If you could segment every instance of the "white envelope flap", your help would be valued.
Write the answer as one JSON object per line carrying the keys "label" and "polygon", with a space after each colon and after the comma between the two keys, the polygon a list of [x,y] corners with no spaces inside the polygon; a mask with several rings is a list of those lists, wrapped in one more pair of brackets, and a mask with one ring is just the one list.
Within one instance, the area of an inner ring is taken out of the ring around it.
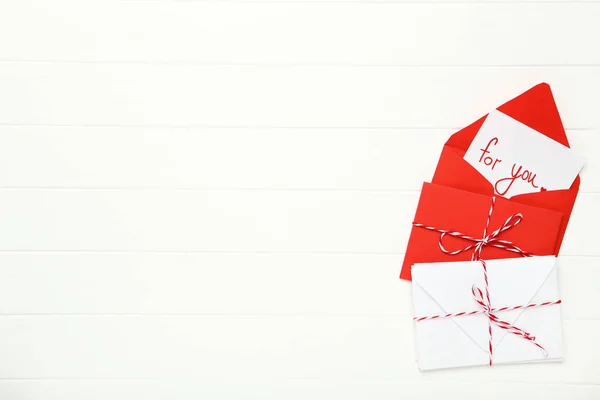
{"label": "white envelope flap", "polygon": [[[483,310],[472,294],[473,285],[485,291],[484,269],[480,261],[469,261],[467,262],[437,263],[415,264],[412,269],[413,283],[429,297],[431,301],[415,301],[415,317],[421,317]],[[530,304],[556,266],[556,258],[552,256],[539,257],[517,258],[486,261],[488,276],[488,286],[492,308],[522,306]],[[473,316],[450,317],[473,342],[477,346],[487,353],[489,345],[486,324],[482,325],[482,319]],[[519,310],[496,313],[497,317],[514,325],[524,310]],[[493,332],[492,339],[494,348],[500,345],[508,332],[492,325]],[[540,299],[540,301],[555,301],[555,298]],[[482,336],[482,329],[486,334]]]}
{"label": "white envelope flap", "polygon": [[[412,268],[412,275],[415,318],[458,313],[460,312],[480,310],[479,306],[474,300],[471,289],[474,284],[481,286],[485,283],[480,263],[466,262],[454,262],[450,263],[432,263],[414,264]],[[449,317],[471,340],[473,344],[483,352],[487,352],[488,346],[487,335],[481,334],[488,332],[482,329],[482,314],[473,316],[467,316]]]}
{"label": "white envelope flap", "polygon": [[[546,286],[548,279],[556,268],[556,256],[543,256],[539,257],[532,257],[486,261],[488,273],[490,300],[492,308],[522,306],[547,302],[557,301],[559,296],[556,278]],[[518,324],[519,319],[526,309],[521,309],[510,311],[498,311],[494,313],[498,318],[520,328]],[[493,346],[497,349],[502,343],[506,335],[511,334],[504,330],[493,326]]]}

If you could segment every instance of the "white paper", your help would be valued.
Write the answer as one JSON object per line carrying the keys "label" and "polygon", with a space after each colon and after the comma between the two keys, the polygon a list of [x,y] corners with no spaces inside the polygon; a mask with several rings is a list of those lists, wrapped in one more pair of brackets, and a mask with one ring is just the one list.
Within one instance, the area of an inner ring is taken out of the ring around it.
{"label": "white paper", "polygon": [[[421,370],[471,366],[489,364],[489,335],[487,314],[453,317],[415,322],[417,361]],[[478,261],[416,264],[412,267],[414,317],[419,317],[478,310],[482,307],[475,300],[471,291],[473,284],[484,291],[484,277],[482,264]],[[496,312],[497,317],[531,333],[548,353],[547,358],[540,349],[531,342],[498,327],[492,323],[493,364],[551,361],[561,361],[563,356],[562,326],[560,305],[548,305],[524,310],[502,311]],[[491,305],[496,308],[560,300],[556,258],[552,256],[486,260]]]}
{"label": "white paper", "polygon": [[521,194],[539,192],[543,190],[554,190],[569,189],[585,163],[585,159],[571,149],[557,142],[514,119],[494,109],[488,116],[465,154],[464,159],[486,178],[494,187],[496,194],[508,198]]}

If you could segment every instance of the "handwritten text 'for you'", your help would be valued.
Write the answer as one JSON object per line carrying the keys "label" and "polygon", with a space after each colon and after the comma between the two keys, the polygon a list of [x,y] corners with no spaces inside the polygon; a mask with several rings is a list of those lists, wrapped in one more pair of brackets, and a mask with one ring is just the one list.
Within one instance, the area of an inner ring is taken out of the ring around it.
{"label": "handwritten text 'for you'", "polygon": [[[511,176],[504,178],[498,179],[494,185],[494,189],[499,195],[504,196],[510,189],[516,180],[520,179],[530,184],[532,187],[537,189],[538,187],[535,183],[535,179],[537,174],[531,171],[524,169],[522,165],[518,165],[514,163],[511,169]],[[494,136],[488,143],[485,149],[480,149],[482,152],[479,162],[487,166],[493,170],[502,160],[492,156],[490,147],[498,145],[499,139]],[[540,189],[543,191],[546,189],[542,188]]]}

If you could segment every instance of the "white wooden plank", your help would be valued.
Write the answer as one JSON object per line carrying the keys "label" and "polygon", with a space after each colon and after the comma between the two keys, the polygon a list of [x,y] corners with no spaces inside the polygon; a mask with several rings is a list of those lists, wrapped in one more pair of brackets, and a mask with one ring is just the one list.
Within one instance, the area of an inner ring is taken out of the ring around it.
{"label": "white wooden plank", "polygon": [[[0,187],[97,188],[117,188],[288,189],[338,189],[420,190],[423,181],[431,179],[443,144],[454,131],[444,129],[412,131],[408,129],[312,129],[202,128],[137,128],[6,126],[0,130]],[[600,175],[600,135],[595,131],[568,131],[572,147],[587,157],[581,188],[582,193],[600,191],[600,180],[593,178]]]}
{"label": "white wooden plank", "polygon": [[280,315],[331,314],[398,314],[402,308],[408,316],[410,300],[409,286],[398,279],[402,256],[391,255],[274,254],[69,254],[0,254],[0,314],[57,313],[179,313]]}
{"label": "white wooden plank", "polygon": [[[79,400],[83,398],[90,400],[129,400],[133,399],[158,400],[173,398],[180,400],[196,400],[200,398],[209,398],[213,400],[230,400],[254,398],[269,400],[278,400],[284,398],[290,400],[341,398],[352,400],[375,398],[382,400],[395,400],[406,396],[416,400],[429,400],[433,398],[459,398],[465,400],[481,400],[481,385],[476,382],[439,382],[433,385],[425,382],[402,382],[386,380],[376,380],[356,381],[312,379],[306,380],[291,379],[267,382],[259,380],[252,382],[229,382],[225,384],[209,381],[178,379],[161,379],[141,380],[19,380],[0,381],[0,392],[3,396],[3,400]],[[518,396],[529,399],[561,400],[567,398],[571,400],[587,400],[600,397],[600,387],[592,384],[588,385],[535,384],[521,383],[487,383],[485,398],[493,400],[502,400]]]}
{"label": "white wooden plank", "polygon": [[134,317],[128,316],[48,316],[1,316],[0,321],[0,352],[3,361],[0,365],[0,379],[29,378],[61,379],[66,378],[202,378],[219,382],[236,380],[300,378],[346,379],[398,379],[402,381],[441,382],[446,381],[584,383],[596,382],[600,372],[600,361],[593,350],[600,330],[600,321],[566,321],[564,325],[568,345],[566,361],[562,363],[519,365],[509,367],[449,370],[431,374],[420,374],[414,362],[412,337],[413,321],[392,316],[376,317],[289,317],[267,318],[252,317],[240,318],[223,317],[155,316]]}
{"label": "white wooden plank", "polygon": [[[0,314],[183,314],[238,315],[396,315],[400,318],[412,317],[411,284],[397,279],[403,255],[331,254],[115,254],[83,253],[7,254],[0,254]],[[600,319],[600,311],[592,305],[600,303],[600,294],[595,287],[600,278],[599,258],[577,257],[562,257],[560,264],[560,279],[563,316],[567,319]]]}
{"label": "white wooden plank", "polygon": [[447,68],[425,67],[298,67],[276,66],[235,66],[61,63],[32,63],[10,62],[0,64],[0,110],[0,124],[102,125],[231,126],[270,126],[407,127],[458,128],[470,123],[504,102],[543,80],[552,84],[566,128],[592,128],[600,126],[600,116],[597,112],[594,100],[600,90],[600,67],[503,67],[477,68],[461,67]]}
{"label": "white wooden plank", "polygon": [[[600,86],[600,53],[592,50],[599,33],[600,2],[439,0],[350,0],[117,1],[25,0],[0,3],[0,190],[0,290],[0,396],[1,400],[313,398],[450,398],[501,398],[590,399],[600,397],[599,333],[597,248],[592,228],[600,222],[597,208],[599,191],[597,94]],[[561,273],[567,356],[564,364],[484,368],[419,374],[414,363],[409,284],[397,278],[421,181],[429,179],[445,136],[541,80],[550,82],[574,147],[589,157],[582,188],[564,244]]]}
{"label": "white wooden plank", "polygon": [[402,251],[402,239],[407,235],[417,198],[417,193],[360,192],[228,191],[96,190],[5,190],[0,198],[0,224],[11,229],[0,229],[0,250],[112,250],[179,251],[194,250],[221,251],[359,251],[369,249],[375,251]]}
{"label": "white wooden plank", "polygon": [[[305,252],[353,252],[404,253],[418,199],[419,192],[315,191],[206,191],[184,190],[174,191],[150,190],[3,190],[0,202],[0,250],[188,251]],[[598,203],[598,194],[581,194],[577,200],[562,249],[562,255],[599,255],[595,236],[587,233],[591,227],[600,225],[599,216],[595,211]]]}
{"label": "white wooden plank", "polygon": [[[451,4],[408,2],[323,2],[117,1],[87,1],[65,0],[57,1],[30,0],[0,3],[0,37],[19,39],[0,41],[1,59],[162,62],[233,63],[447,65],[576,65],[600,63],[600,53],[584,50],[584,43],[600,35],[600,7],[598,3],[563,2],[559,3],[519,4],[456,2]],[[569,25],[564,21],[578,21]]]}

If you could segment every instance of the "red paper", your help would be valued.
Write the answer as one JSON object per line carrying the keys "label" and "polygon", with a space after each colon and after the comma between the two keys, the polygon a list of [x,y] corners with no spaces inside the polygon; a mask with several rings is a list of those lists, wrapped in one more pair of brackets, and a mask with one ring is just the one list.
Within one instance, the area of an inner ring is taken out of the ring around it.
{"label": "red paper", "polygon": [[[424,182],[414,222],[427,225],[442,230],[452,230],[476,238],[482,238],[492,202],[492,196],[484,195]],[[507,219],[517,213],[522,215],[522,221],[517,225],[501,233],[499,238],[511,242],[526,252],[537,255],[554,255],[563,217],[560,213],[541,208],[524,205],[501,197],[496,197],[496,201],[487,231],[488,234],[500,227]],[[471,260],[473,249],[454,255],[448,255],[439,249],[440,233],[420,227],[413,227],[411,233],[400,278],[411,280],[411,266],[415,263],[463,261]],[[484,246],[481,255],[481,259],[495,259],[521,257],[521,254],[490,246]],[[446,235],[443,240],[444,247],[450,251],[464,248],[474,242],[460,238]]]}
{"label": "red paper", "polygon": [[[492,196],[494,191],[491,183],[462,158],[487,116],[486,115],[474,123],[452,135],[444,146],[433,178],[432,183],[484,195],[488,197]],[[545,135],[568,147],[569,145],[549,84],[541,83],[499,107],[498,110]],[[579,188],[581,178],[577,177],[570,189],[525,194],[512,197],[509,202],[515,203],[516,213],[524,206],[531,206],[559,213],[562,217],[558,230],[555,234],[554,247],[552,251],[541,254],[528,247],[523,243],[515,241],[515,244],[524,250],[537,255],[558,255]],[[422,251],[414,253],[416,248],[420,248],[422,243],[412,243],[415,239],[411,235],[406,256],[402,267],[401,278],[410,280],[410,266],[416,262],[439,261],[456,261],[470,259],[470,254],[466,259],[444,255],[437,246],[437,240],[432,240],[437,248],[429,248],[434,254],[428,255]],[[508,251],[486,249],[483,254],[489,258],[506,258],[516,256]],[[435,202],[435,207],[427,206],[426,211],[434,208],[451,211],[445,198],[440,196]],[[480,232],[462,232],[477,237],[481,237],[485,221],[483,221]],[[535,237],[543,233],[542,224],[533,233]],[[436,228],[461,231],[460,227],[437,227]],[[430,224],[436,221],[415,221]],[[421,234],[416,234],[417,240],[421,241]],[[512,230],[502,235],[513,235]],[[512,229],[516,229],[528,221],[524,220],[522,224]],[[496,229],[493,223],[489,229]],[[425,258],[419,258],[421,253]],[[428,232],[432,235],[436,232]]]}

